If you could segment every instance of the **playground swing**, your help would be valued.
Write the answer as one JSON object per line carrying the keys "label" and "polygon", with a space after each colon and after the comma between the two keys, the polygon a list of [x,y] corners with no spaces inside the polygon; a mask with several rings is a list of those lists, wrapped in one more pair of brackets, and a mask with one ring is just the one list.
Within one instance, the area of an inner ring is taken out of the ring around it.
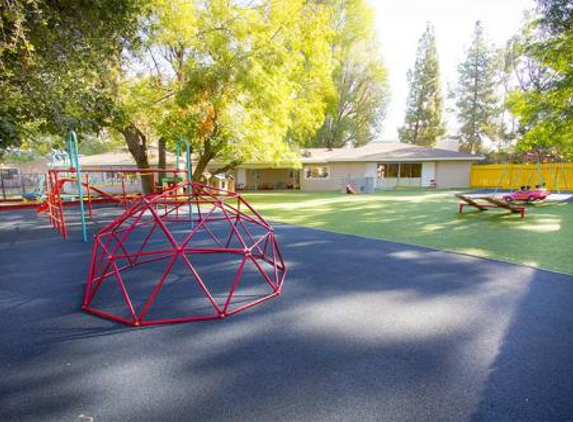
{"label": "playground swing", "polygon": [[[546,181],[541,166],[541,158],[539,153],[530,153],[524,155],[526,161],[534,157],[535,159],[535,167],[528,169],[529,164],[520,165],[517,169],[517,174],[513,175],[513,170],[512,155],[506,164],[493,194],[497,196],[500,189],[504,183],[506,174],[509,170],[508,185],[513,191],[502,194],[502,199],[507,202],[513,202],[532,203],[536,201],[544,201],[552,193],[546,189]],[[536,176],[535,185],[534,178]]]}
{"label": "playground swing", "polygon": [[[539,152],[527,154],[527,157],[535,156],[536,160],[535,169],[531,169],[531,173],[525,186],[520,186],[522,187],[503,198],[508,201],[520,201],[529,204],[541,202],[553,203],[557,203],[569,200],[572,196],[566,192],[569,190],[569,184],[567,180],[567,171],[563,157],[558,154],[549,154],[543,155]],[[535,182],[535,188],[530,188]],[[534,182],[534,176],[537,176]],[[547,188],[548,184],[550,188]]]}
{"label": "playground swing", "polygon": [[[503,168],[493,193],[463,194],[457,194],[456,197],[462,201],[459,206],[459,212],[462,213],[465,207],[473,207],[481,211],[493,208],[501,208],[506,209],[513,213],[519,213],[523,218],[525,214],[525,206],[543,202],[557,203],[570,199],[571,195],[562,193],[561,186],[568,190],[567,175],[563,158],[559,156],[559,161],[555,160],[553,155],[542,156],[541,152],[523,154],[525,164],[515,165],[513,160],[516,155],[512,154]],[[550,181],[552,192],[546,187]],[[531,165],[533,160],[535,164]],[[509,193],[506,189],[510,189]]]}
{"label": "playground swing", "polygon": [[[47,181],[45,175],[41,175],[43,176],[39,177],[32,192],[24,193],[23,192],[22,197],[25,203],[28,202],[40,204],[46,199],[46,185]],[[69,167],[69,155],[67,152],[59,151],[52,151],[50,154],[49,168],[57,168],[62,162],[64,166]]]}
{"label": "playground swing", "polygon": [[517,174],[513,179],[511,172],[512,172],[511,163],[512,159],[510,158],[504,167],[501,173],[493,193],[491,194],[456,194],[455,196],[461,201],[459,204],[459,212],[461,215],[466,207],[471,207],[481,211],[486,211],[490,209],[504,209],[514,214],[518,214],[524,219],[526,210],[524,206],[513,204],[501,198],[499,192],[507,176],[510,184],[515,183],[521,176],[522,170],[519,166]]}
{"label": "playground swing", "polygon": [[41,176],[38,180],[32,192],[23,193],[22,196],[24,203],[40,203],[45,197],[45,176]]}
{"label": "playground swing", "polygon": [[[505,209],[512,213],[520,214],[521,218],[525,217],[526,210],[525,205],[536,201],[542,201],[546,199],[550,193],[545,187],[546,186],[539,158],[539,154],[537,154],[536,167],[531,169],[528,169],[522,165],[517,168],[517,172],[514,176],[513,159],[513,154],[504,167],[501,173],[496,186],[492,194],[456,194],[456,197],[462,201],[459,205],[459,213],[463,213],[464,207],[472,207],[484,212],[489,209]],[[511,188],[519,185],[519,189],[509,192],[510,193],[500,191],[504,184]],[[537,183],[534,189],[531,187],[535,174],[537,174]],[[524,169],[529,171],[529,175],[524,174]],[[523,179],[524,175],[526,178],[525,182]]]}
{"label": "playground swing", "polygon": [[[524,154],[525,161],[535,161],[535,164],[529,163],[522,164],[517,166],[517,172],[514,177],[514,165],[511,159],[505,165],[494,191],[494,195],[502,195],[502,199],[509,202],[520,202],[526,204],[533,204],[543,202],[557,203],[571,199],[571,195],[566,193],[570,188],[567,178],[568,170],[565,166],[564,158],[558,154],[543,154],[538,152]],[[510,192],[500,191],[501,187],[512,189]]]}

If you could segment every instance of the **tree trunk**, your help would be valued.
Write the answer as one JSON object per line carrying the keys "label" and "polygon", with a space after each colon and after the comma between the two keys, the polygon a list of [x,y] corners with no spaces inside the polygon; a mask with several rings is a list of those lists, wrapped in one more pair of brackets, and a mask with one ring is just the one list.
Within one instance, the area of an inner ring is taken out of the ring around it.
{"label": "tree trunk", "polygon": [[236,160],[235,160],[224,166],[216,169],[212,171],[212,174],[215,175],[223,173],[225,173],[230,170],[232,170],[243,162]]}
{"label": "tree trunk", "polygon": [[199,158],[198,162],[197,163],[193,172],[192,179],[193,182],[201,182],[201,180],[202,176],[206,169],[208,164],[211,159],[212,158],[205,154],[202,154]]}
{"label": "tree trunk", "polygon": [[[144,134],[136,127],[132,123],[130,125],[122,129],[121,132],[125,139],[128,149],[134,158],[138,168],[143,169],[150,169],[147,151],[146,138]],[[144,194],[152,193],[154,189],[154,175],[150,173],[141,175],[142,187]]]}
{"label": "tree trunk", "polygon": [[[166,140],[164,137],[160,137],[158,141],[158,168],[164,170],[166,169]],[[162,179],[164,178],[165,174],[166,173],[162,172],[158,174],[158,176],[159,184],[162,185]]]}
{"label": "tree trunk", "polygon": [[[214,148],[210,138],[206,138],[203,143],[203,149],[202,153],[199,153],[199,159],[197,163],[193,172],[192,179],[193,182],[200,182],[203,174],[205,171],[209,163],[217,154],[217,148]],[[213,131],[213,135],[217,135],[217,130],[216,125]]]}

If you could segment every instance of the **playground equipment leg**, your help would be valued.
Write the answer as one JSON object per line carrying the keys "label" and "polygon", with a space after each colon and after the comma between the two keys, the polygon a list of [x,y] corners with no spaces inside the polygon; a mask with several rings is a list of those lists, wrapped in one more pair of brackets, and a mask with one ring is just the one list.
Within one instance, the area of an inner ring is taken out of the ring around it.
{"label": "playground equipment leg", "polygon": [[87,243],[87,231],[83,195],[81,175],[81,169],[79,159],[79,150],[77,136],[73,130],[69,132],[67,139],[68,147],[70,154],[70,158],[75,169],[76,173],[76,179],[78,187],[78,192],[80,207],[82,229],[83,241]]}

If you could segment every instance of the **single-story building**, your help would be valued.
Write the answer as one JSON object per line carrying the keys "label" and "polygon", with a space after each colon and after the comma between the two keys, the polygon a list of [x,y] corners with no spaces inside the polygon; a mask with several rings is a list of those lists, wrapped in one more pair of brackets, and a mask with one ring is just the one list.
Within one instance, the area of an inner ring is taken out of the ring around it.
{"label": "single-story building", "polygon": [[[87,156],[80,156],[80,163],[85,172],[86,168],[94,180],[100,183],[114,184],[121,187],[121,170],[129,170],[136,169],[137,166],[130,152],[125,148],[119,148],[109,152]],[[230,174],[219,174],[211,175],[207,170],[203,175],[203,182],[219,188],[225,189],[234,190],[234,177]],[[169,170],[177,168],[177,159],[176,155],[166,150],[166,171],[162,173],[162,178],[174,179],[175,175]],[[158,148],[153,145],[148,147],[148,158],[151,169],[159,169],[158,164]],[[123,181],[129,182],[128,191],[136,191],[140,189],[139,177],[136,175],[132,175]],[[183,155],[179,160],[179,170],[183,172],[177,176],[186,180],[186,159]],[[197,163],[194,158],[192,163],[193,169]],[[159,174],[155,174],[155,181],[158,182]]]}
{"label": "single-story building", "polygon": [[[232,189],[233,183],[238,190],[267,190],[298,189],[310,191],[328,191],[343,190],[347,184],[354,184],[358,191],[370,192],[376,189],[390,189],[398,187],[417,187],[462,188],[469,187],[471,165],[483,159],[483,157],[460,152],[436,148],[429,148],[396,142],[372,142],[362,147],[329,149],[321,148],[310,148],[301,150],[300,163],[263,163],[257,162],[245,163],[223,175],[214,176],[214,170],[221,167],[224,163],[211,162],[205,173],[206,182],[220,187]],[[136,164],[127,149],[123,148],[108,153],[79,157],[82,166],[96,171],[92,173],[93,183],[98,183],[119,188],[121,182],[113,173],[97,173],[97,170],[114,170],[134,168]],[[138,178],[131,178],[128,182],[128,191],[139,189]],[[152,147],[150,151],[150,162],[154,168],[157,162],[157,149]],[[167,152],[167,168],[174,168],[176,160],[173,154]],[[185,162],[181,159],[180,167],[185,168]]]}
{"label": "single-story building", "polygon": [[303,190],[340,190],[350,183],[358,186],[360,190],[389,189],[399,187],[415,187],[464,188],[469,186],[471,165],[483,159],[483,157],[460,152],[436,148],[429,148],[397,142],[372,142],[359,148],[339,148],[335,149],[311,148],[303,150],[301,160],[302,168],[296,169],[289,165],[274,165],[259,163],[245,163],[232,172],[238,189],[259,190],[299,188]]}
{"label": "single-story building", "polygon": [[[79,155],[80,163],[82,167],[93,169],[109,170],[128,169],[135,169],[137,166],[131,154],[126,147],[121,147],[108,152],[92,155]],[[157,168],[158,158],[158,148],[152,145],[148,147],[148,158],[151,168]],[[176,155],[166,150],[166,164],[168,168],[175,168],[176,160]],[[185,159],[183,156],[180,161],[185,164]]]}

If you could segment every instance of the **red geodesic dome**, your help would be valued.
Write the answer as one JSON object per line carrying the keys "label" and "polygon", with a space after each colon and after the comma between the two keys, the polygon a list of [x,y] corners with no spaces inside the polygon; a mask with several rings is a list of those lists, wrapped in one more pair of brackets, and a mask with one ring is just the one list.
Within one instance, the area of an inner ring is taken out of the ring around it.
{"label": "red geodesic dome", "polygon": [[280,294],[287,270],[276,240],[273,228],[238,194],[195,183],[189,183],[177,186],[162,193],[144,197],[124,213],[98,232],[94,240],[91,263],[82,309],[87,312],[134,326],[138,326],[223,318],[244,310]]}

